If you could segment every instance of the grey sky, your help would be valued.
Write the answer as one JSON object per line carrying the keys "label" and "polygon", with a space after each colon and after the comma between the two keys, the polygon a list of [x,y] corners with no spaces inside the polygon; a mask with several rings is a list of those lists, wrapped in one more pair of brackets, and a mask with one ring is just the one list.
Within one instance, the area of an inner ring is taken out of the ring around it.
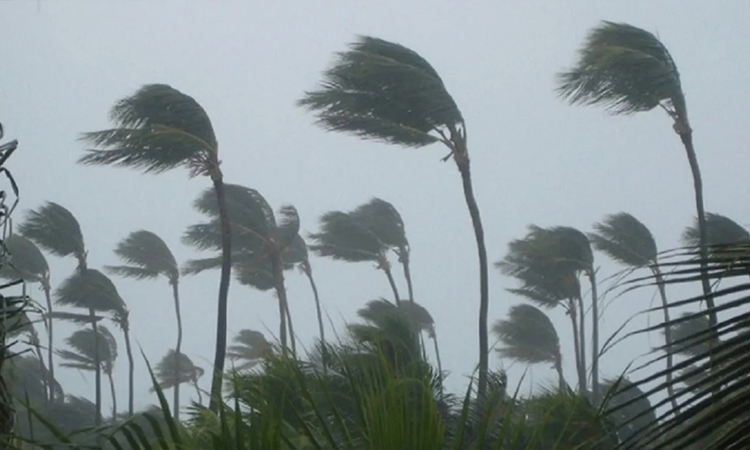
{"label": "grey sky", "polygon": [[[82,167],[75,164],[83,149],[76,139],[79,133],[108,127],[107,113],[115,101],[148,83],[166,83],[196,98],[210,114],[219,140],[226,181],[258,189],[274,207],[290,202],[299,209],[304,231],[315,231],[319,215],[331,209],[350,209],[375,195],[391,202],[402,212],[411,243],[416,300],[426,306],[435,318],[450,390],[461,391],[477,358],[478,271],[474,238],[455,164],[440,162],[444,148],[403,149],[327,133],[313,125],[313,118],[293,105],[305,90],[313,89],[334,54],[361,33],[399,42],[419,52],[436,68],[466,117],[476,194],[484,222],[490,261],[502,258],[509,240],[523,236],[527,224],[574,226],[586,231],[606,214],[627,210],[649,226],[662,250],[677,246],[679,235],[694,215],[692,180],[683,150],[667,116],[659,110],[631,117],[611,117],[600,109],[567,106],[554,95],[554,74],[570,65],[587,31],[601,20],[625,21],[658,33],[680,68],[704,180],[707,209],[749,223],[750,205],[737,197],[746,193],[750,161],[745,155],[750,138],[747,122],[750,3],[694,1],[526,2],[224,2],[4,1],[0,5],[4,33],[0,42],[0,116],[8,137],[19,139],[21,146],[8,165],[21,185],[22,212],[50,199],[70,209],[81,222],[92,268],[117,262],[111,249],[132,230],[149,229],[165,239],[181,262],[199,255],[179,242],[184,229],[202,218],[190,206],[198,194],[211,185],[206,178],[189,179],[185,170],[149,177],[124,169]],[[132,334],[153,363],[174,345],[176,327],[168,283],[115,280],[131,311]],[[339,330],[368,299],[390,296],[386,279],[369,264],[346,264],[315,258],[313,263],[323,302]],[[218,271],[184,279],[182,289],[185,330],[184,352],[208,371],[213,357]],[[277,311],[273,294],[257,292],[234,283],[230,290],[230,334],[244,328],[277,331]],[[287,278],[295,331],[308,346],[316,333],[313,301],[303,276],[289,272]],[[652,302],[652,291],[644,290],[622,297],[606,310],[601,333],[608,336],[627,318]],[[662,341],[657,335],[623,344],[602,359],[603,375],[616,375],[630,360]],[[502,318],[508,306],[520,301],[503,290],[513,283],[492,270],[490,320]],[[65,368],[57,372],[66,392],[93,397],[93,379]],[[144,365],[137,354],[137,408],[152,402]],[[125,408],[127,367],[123,344],[116,374],[121,408]],[[51,258],[53,286],[72,273],[74,262]],[[571,340],[570,327],[562,312],[550,313],[564,341]],[[602,278],[620,269],[598,254]],[[566,376],[573,380],[572,345],[565,346]],[[534,370],[535,383],[553,374],[545,366]],[[511,384],[520,380],[521,366],[509,371]],[[57,344],[74,328],[59,326]],[[673,297],[694,292],[686,289],[669,293]],[[503,366],[493,355],[491,367]],[[647,324],[642,316],[633,326]]]}

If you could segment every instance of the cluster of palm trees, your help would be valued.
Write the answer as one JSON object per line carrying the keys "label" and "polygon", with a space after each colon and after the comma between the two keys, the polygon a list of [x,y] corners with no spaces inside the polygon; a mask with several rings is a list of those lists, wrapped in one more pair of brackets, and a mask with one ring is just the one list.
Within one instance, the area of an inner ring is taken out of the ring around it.
{"label": "cluster of palm trees", "polygon": [[[187,228],[182,243],[215,254],[179,265],[163,239],[145,229],[131,233],[114,249],[123,264],[105,268],[110,274],[139,279],[166,278],[172,289],[178,328],[176,344],[155,368],[162,388],[174,387],[173,414],[179,419],[179,390],[182,383],[195,384],[203,372],[183,353],[179,290],[180,277],[220,268],[215,353],[208,409],[216,414],[221,408],[227,355],[241,362],[239,370],[253,367],[275,354],[298,357],[289,298],[285,286],[285,272],[296,267],[309,279],[317,312],[322,369],[338,364],[328,354],[322,308],[308,252],[346,262],[369,262],[384,273],[393,293],[393,302],[374,300],[359,312],[366,324],[348,328],[359,342],[369,342],[394,357],[399,354],[387,335],[389,314],[405,314],[410,324],[404,342],[419,342],[423,330],[433,339],[439,365],[434,320],[415,300],[410,268],[410,248],[402,218],[392,204],[377,197],[349,211],[331,211],[321,216],[318,230],[303,238],[297,208],[285,204],[275,211],[258,191],[238,184],[225,183],[220,164],[218,143],[209,115],[195,99],[165,84],[150,84],[116,103],[110,112],[113,128],[83,134],[87,149],[81,164],[121,166],[154,173],[187,167],[191,176],[208,176],[213,184],[193,204],[206,220]],[[558,94],[572,104],[601,105],[614,114],[628,114],[662,108],[670,117],[683,145],[693,174],[697,220],[684,234],[685,244],[695,247],[699,267],[694,279],[701,282],[706,308],[673,325],[666,290],[667,281],[655,241],[647,227],[626,212],[607,216],[588,233],[569,227],[530,227],[526,236],[510,242],[507,253],[495,267],[518,282],[511,292],[534,303],[517,305],[491,328],[503,343],[499,355],[527,363],[550,363],[556,371],[561,392],[568,388],[562,365],[564,347],[552,322],[541,309],[562,308],[571,320],[577,389],[598,404],[615,382],[601,378],[600,298],[594,249],[632,270],[646,269],[654,279],[662,302],[666,365],[666,383],[673,414],[680,413],[674,356],[699,351],[687,344],[695,332],[709,336],[706,365],[711,373],[721,367],[719,325],[711,282],[710,262],[719,261],[730,267],[734,257],[721,250],[721,246],[750,240],[747,231],[727,217],[705,213],[700,173],[679,72],[666,47],[651,32],[626,24],[605,22],[591,31],[573,67],[558,76]],[[465,119],[438,73],[422,56],[400,44],[363,36],[338,56],[323,76],[320,89],[305,93],[298,105],[314,113],[323,129],[410,148],[443,143],[459,172],[477,246],[479,273],[478,371],[475,396],[480,406],[497,383],[489,369],[489,264],[480,212],[474,195]],[[39,284],[46,297],[47,358],[38,355],[46,401],[58,402],[61,391],[54,380],[54,354],[59,355],[67,366],[96,372],[95,425],[101,422],[101,373],[109,377],[114,402],[112,367],[118,354],[116,340],[101,321],[110,320],[123,332],[130,369],[128,414],[133,415],[133,358],[130,346],[128,307],[107,275],[87,266],[87,252],[80,226],[72,213],[60,205],[49,202],[31,211],[6,244],[14,257],[2,276]],[[232,273],[239,284],[276,293],[279,315],[278,347],[257,331],[244,330],[227,346],[227,299]],[[42,252],[77,260],[77,270],[52,291],[48,265]],[[84,327],[65,340],[71,350],[55,351],[53,320],[72,320]],[[408,291],[406,298],[399,294],[389,255],[401,264]],[[700,366],[688,370],[693,378],[699,377]],[[76,309],[60,313],[57,305]],[[415,346],[425,353],[423,341]],[[437,376],[442,387],[442,367]]]}

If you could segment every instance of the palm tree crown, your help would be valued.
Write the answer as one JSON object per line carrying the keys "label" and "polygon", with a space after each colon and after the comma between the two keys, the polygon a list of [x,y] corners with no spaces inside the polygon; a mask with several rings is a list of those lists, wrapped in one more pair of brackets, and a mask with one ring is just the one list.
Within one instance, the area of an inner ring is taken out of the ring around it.
{"label": "palm tree crown", "polygon": [[7,263],[0,266],[0,277],[7,279],[14,279],[21,278],[28,282],[35,282],[46,283],[49,276],[49,267],[46,258],[34,242],[19,234],[13,234],[3,241],[10,257]]}
{"label": "palm tree crown", "polygon": [[80,262],[85,260],[85,246],[79,223],[70,211],[56,203],[47,202],[36,210],[29,211],[25,221],[19,225],[19,231],[22,235],[35,243],[40,247],[54,255],[64,257],[73,256]]}
{"label": "palm tree crown", "polygon": [[137,279],[145,279],[156,278],[161,275],[165,277],[172,282],[176,282],[179,278],[179,267],[171,251],[164,241],[157,234],[144,230],[140,230],[131,233],[128,237],[119,243],[114,253],[128,265],[106,266],[107,270],[114,274]]}
{"label": "palm tree crown", "polygon": [[645,267],[656,263],[658,254],[655,240],[647,227],[633,216],[624,212],[606,216],[602,222],[593,225],[595,232],[589,234],[589,238],[594,247],[614,260],[631,267]]}

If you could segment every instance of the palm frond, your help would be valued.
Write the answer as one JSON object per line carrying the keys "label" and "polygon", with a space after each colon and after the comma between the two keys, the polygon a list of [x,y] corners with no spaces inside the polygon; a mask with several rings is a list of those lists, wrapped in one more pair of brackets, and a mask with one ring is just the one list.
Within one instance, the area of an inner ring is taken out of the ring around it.
{"label": "palm frond", "polygon": [[[170,349],[155,367],[155,376],[159,382],[160,388],[165,389],[173,387],[179,383],[195,383],[203,373],[203,369],[194,365],[191,359],[187,355],[180,353],[179,356],[174,349]],[[177,366],[177,358],[179,358],[179,374],[175,373],[175,369]],[[153,386],[149,391],[154,392]]]}
{"label": "palm frond", "polygon": [[188,167],[193,175],[206,173],[208,161],[216,156],[218,146],[211,122],[206,112],[195,99],[165,84],[151,84],[144,86],[132,95],[117,102],[110,112],[110,118],[116,128],[82,134],[81,140],[94,148],[89,149],[78,162],[87,165],[113,165],[140,169],[145,172],[158,173],[179,167]]}
{"label": "palm frond", "polygon": [[362,225],[368,229],[382,242],[386,245],[393,248],[398,249],[408,248],[408,242],[402,217],[392,204],[379,198],[373,198],[366,203],[359,206],[349,213],[354,219],[359,221]]}
{"label": "palm frond", "polygon": [[241,370],[252,368],[260,362],[262,358],[272,353],[273,349],[271,344],[265,338],[263,334],[255,330],[243,329],[233,338],[234,345],[230,345],[227,350],[227,357],[240,361],[242,363],[236,367]]}
{"label": "palm frond", "polygon": [[310,234],[310,238],[315,242],[309,247],[318,255],[351,262],[372,261],[377,261],[384,249],[382,244],[372,232],[365,228],[357,221],[348,214],[340,211],[331,211],[320,217],[320,232]]}
{"label": "palm frond", "polygon": [[138,279],[153,278],[162,275],[175,282],[179,277],[179,268],[173,254],[165,242],[155,233],[145,230],[139,230],[129,234],[123,241],[119,242],[115,250],[115,254],[128,265],[122,266],[112,266],[108,267],[111,273],[119,275]]}
{"label": "palm frond", "polygon": [[316,113],[319,124],[327,130],[345,132],[359,137],[411,147],[419,147],[438,141],[438,137],[430,133],[439,128],[454,127],[463,121],[460,111],[437,73],[427,61],[415,52],[401,45],[372,37],[361,37],[345,52],[339,53],[337,61],[324,75],[321,90],[306,93],[299,105]]}
{"label": "palm frond", "polygon": [[37,209],[28,211],[25,221],[19,225],[19,232],[45,250],[57,256],[65,257],[72,256],[81,259],[85,256],[84,242],[79,223],[70,211],[55,202],[47,202]]}
{"label": "palm frond", "polygon": [[501,319],[494,324],[492,330],[505,346],[497,350],[501,356],[531,364],[546,362],[552,364],[556,362],[560,356],[560,347],[558,335],[554,326],[546,314],[534,306],[526,304],[518,304],[510,308],[507,319]]}
{"label": "palm frond", "polygon": [[5,263],[0,265],[0,277],[11,280],[21,278],[28,282],[44,282],[49,274],[49,267],[46,259],[44,255],[34,242],[26,238],[19,234],[13,234],[3,241],[8,254]]}
{"label": "palm frond", "polygon": [[300,218],[297,209],[291,205],[283,205],[279,210],[279,218],[277,222],[278,224],[274,232],[275,238],[278,240],[279,244],[286,248],[290,246],[298,235],[300,228]]}
{"label": "palm frond", "polygon": [[59,350],[58,355],[66,361],[60,365],[67,367],[71,367],[91,371],[95,370],[95,364],[97,352],[95,338],[99,337],[98,353],[101,364],[106,373],[110,372],[117,357],[117,344],[115,339],[105,326],[101,325],[97,327],[97,332],[90,328],[87,328],[76,331],[65,340],[67,344],[73,350]]}
{"label": "palm frond", "polygon": [[[738,257],[735,244],[750,243],[750,232],[733,220],[723,215],[712,213],[706,213],[706,228],[708,251],[715,259],[724,259],[730,262]],[[685,245],[692,248],[698,248],[700,240],[697,219],[695,218],[692,225],[686,228],[682,235],[682,240]]]}
{"label": "palm frond", "polygon": [[657,262],[657,247],[654,239],[648,228],[633,216],[624,212],[606,216],[601,222],[593,225],[595,232],[589,233],[589,238],[594,247],[614,260],[631,267],[644,267]]}
{"label": "palm frond", "polygon": [[99,271],[94,269],[88,269],[84,271],[78,271],[63,281],[55,292],[56,302],[61,305],[72,306],[82,308],[92,309],[98,311],[117,311],[125,308],[125,303],[117,291],[116,287],[108,277]]}
{"label": "palm frond", "polygon": [[558,75],[558,94],[572,104],[602,105],[614,114],[628,114],[650,110],[662,104],[673,109],[681,116],[684,112],[684,100],[678,70],[668,50],[656,36],[640,28],[624,23],[605,22],[590,32],[579,52],[578,61],[571,69]]}

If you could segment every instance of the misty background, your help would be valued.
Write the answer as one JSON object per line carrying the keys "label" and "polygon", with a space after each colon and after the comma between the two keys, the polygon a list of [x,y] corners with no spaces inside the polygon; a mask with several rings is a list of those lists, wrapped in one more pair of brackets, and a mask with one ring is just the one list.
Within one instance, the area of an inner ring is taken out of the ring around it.
{"label": "misty background", "polygon": [[[405,149],[324,132],[294,102],[315,86],[334,55],[361,33],[401,43],[420,53],[437,69],[466,119],[475,191],[484,223],[490,262],[503,258],[509,241],[524,236],[527,224],[572,226],[587,231],[607,214],[625,210],[649,226],[661,251],[679,246],[679,236],[695,215],[691,176],[681,143],[671,128],[671,119],[660,109],[630,117],[611,117],[600,108],[570,107],[555,97],[554,74],[570,66],[588,30],[603,20],[627,22],[658,34],[680,67],[705,188],[706,211],[727,215],[747,227],[750,205],[736,200],[748,190],[750,128],[747,123],[750,3],[697,1],[435,2],[350,2],[0,1],[3,29],[0,45],[0,115],[7,137],[21,142],[8,167],[21,185],[21,214],[49,199],[68,208],[80,221],[92,269],[118,262],[112,250],[129,232],[146,228],[165,239],[180,263],[203,255],[180,243],[186,227],[203,219],[191,204],[210,184],[207,178],[190,179],[183,169],[152,177],[126,169],[82,167],[74,163],[83,153],[79,133],[107,128],[109,107],[147,83],[166,83],[195,98],[208,112],[218,138],[225,181],[255,188],[276,208],[287,202],[298,208],[304,233],[317,230],[317,218],[328,210],[348,210],[376,196],[394,204],[404,219],[411,246],[415,300],[427,308],[435,319],[449,391],[462,392],[477,361],[478,275],[474,237],[454,164],[439,162],[446,152],[439,146]],[[153,364],[174,346],[176,327],[168,281],[140,282],[112,277],[131,312],[131,335]],[[368,300],[391,296],[387,281],[367,263],[352,264],[312,258],[324,308],[339,334]],[[218,271],[183,278],[181,283],[184,335],[183,352],[210,375],[214,348]],[[234,283],[230,287],[229,336],[246,327],[271,336],[277,331],[278,312],[274,297]],[[313,299],[303,276],[289,272],[285,277],[295,330],[302,345],[310,347],[317,334]],[[654,303],[655,289],[640,289],[618,298],[608,293],[600,327],[603,342],[629,318]],[[633,360],[664,341],[657,333],[635,337],[609,351],[600,361],[602,378],[616,376]],[[490,321],[495,322],[520,300],[504,290],[515,282],[490,269]],[[93,375],[60,368],[56,377],[70,394],[93,397]],[[566,377],[574,380],[571,334],[562,310],[549,311],[562,340]],[[136,350],[136,410],[154,402],[145,365]],[[73,272],[76,262],[49,257],[53,287]],[[539,365],[527,373],[522,394],[545,379],[554,384],[552,369]],[[493,354],[489,368],[507,368],[511,387],[520,382],[526,367],[505,363]],[[597,252],[600,280],[621,270]],[[698,289],[670,288],[670,300],[699,294]],[[75,327],[61,322],[55,333],[58,347]],[[625,330],[634,330],[657,320],[639,314]],[[128,377],[123,354],[114,375],[121,382]],[[205,375],[199,385],[208,391],[211,376]],[[183,388],[183,404],[195,394]],[[402,294],[407,290],[403,278],[397,278]],[[111,400],[103,396],[105,412]]]}

